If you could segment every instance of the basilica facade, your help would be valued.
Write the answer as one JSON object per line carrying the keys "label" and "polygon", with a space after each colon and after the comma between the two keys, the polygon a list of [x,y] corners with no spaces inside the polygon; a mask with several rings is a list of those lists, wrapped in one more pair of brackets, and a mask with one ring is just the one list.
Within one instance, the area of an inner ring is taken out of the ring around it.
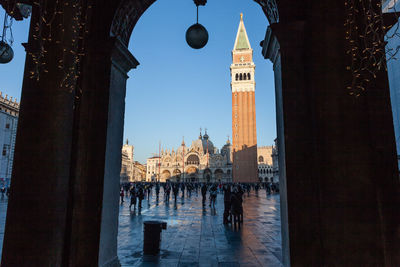
{"label": "basilica facade", "polygon": [[229,140],[226,143],[220,150],[216,148],[206,132],[204,135],[200,134],[198,138],[192,142],[190,146],[186,146],[184,140],[177,150],[162,150],[159,156],[147,159],[147,166],[146,181],[157,181],[164,182],[168,181],[177,182],[232,182],[232,165],[231,144]]}

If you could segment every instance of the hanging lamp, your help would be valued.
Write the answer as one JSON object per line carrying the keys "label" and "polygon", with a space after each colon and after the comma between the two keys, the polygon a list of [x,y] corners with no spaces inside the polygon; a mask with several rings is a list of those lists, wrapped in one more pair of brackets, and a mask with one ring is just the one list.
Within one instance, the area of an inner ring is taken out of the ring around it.
{"label": "hanging lamp", "polygon": [[200,49],[204,47],[207,44],[209,36],[207,31],[205,27],[202,25],[198,23],[198,13],[199,7],[200,5],[205,6],[205,5],[207,1],[205,0],[194,0],[195,5],[196,3],[197,12],[197,16],[196,23],[189,27],[187,31],[186,32],[186,40],[189,46],[193,48],[194,49]]}
{"label": "hanging lamp", "polygon": [[12,38],[11,25],[11,21],[12,17],[10,20],[10,24],[7,23],[9,17],[6,11],[5,13],[4,23],[3,26],[3,30],[0,43],[0,63],[3,64],[9,63],[13,58],[14,54],[13,50],[6,40],[6,36],[7,28],[10,28],[11,35],[11,39],[10,43],[12,44]]}

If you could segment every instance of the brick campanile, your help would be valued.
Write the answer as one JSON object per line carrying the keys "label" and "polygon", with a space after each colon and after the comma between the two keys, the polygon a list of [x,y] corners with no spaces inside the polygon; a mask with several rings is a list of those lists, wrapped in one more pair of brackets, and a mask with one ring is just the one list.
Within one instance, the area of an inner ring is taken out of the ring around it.
{"label": "brick campanile", "polygon": [[233,151],[233,182],[258,182],[257,151],[256,121],[255,98],[255,65],[253,61],[253,51],[251,47],[243,21],[243,16],[241,13],[241,17],[232,54],[231,75],[232,105],[232,129]]}

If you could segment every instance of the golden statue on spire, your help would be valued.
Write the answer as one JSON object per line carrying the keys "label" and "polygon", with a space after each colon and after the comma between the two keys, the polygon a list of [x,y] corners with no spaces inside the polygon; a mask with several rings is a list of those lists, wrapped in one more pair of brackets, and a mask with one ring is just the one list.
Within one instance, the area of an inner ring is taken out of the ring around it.
{"label": "golden statue on spire", "polygon": [[240,13],[240,19],[243,20],[243,13]]}

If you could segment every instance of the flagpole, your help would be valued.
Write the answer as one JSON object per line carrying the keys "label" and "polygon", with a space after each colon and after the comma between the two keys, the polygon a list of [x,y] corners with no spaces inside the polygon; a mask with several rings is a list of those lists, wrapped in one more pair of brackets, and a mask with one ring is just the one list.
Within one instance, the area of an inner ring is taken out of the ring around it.
{"label": "flagpole", "polygon": [[160,173],[161,159],[160,151],[161,149],[161,141],[159,141],[159,157],[158,161],[159,159],[158,164],[158,170],[159,168],[158,175],[158,181],[156,182],[160,182]]}
{"label": "flagpole", "polygon": [[185,158],[184,160],[185,153],[185,149],[184,136],[183,138],[182,147],[183,145],[182,154],[182,162],[183,160],[182,164],[183,168],[182,175],[182,180],[184,183],[185,170],[184,172],[185,162]]}

